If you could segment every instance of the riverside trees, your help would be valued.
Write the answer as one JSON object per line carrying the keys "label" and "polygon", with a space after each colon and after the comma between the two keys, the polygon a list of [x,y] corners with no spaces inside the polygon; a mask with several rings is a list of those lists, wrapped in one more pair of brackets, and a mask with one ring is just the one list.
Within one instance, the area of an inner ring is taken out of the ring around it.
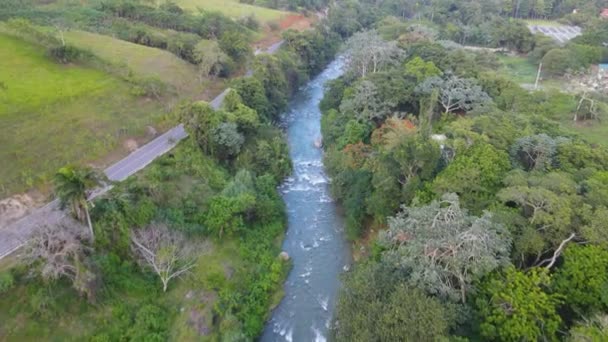
{"label": "riverside trees", "polygon": [[[455,49],[451,45],[434,41],[434,35],[412,35],[407,23],[385,20],[378,25],[377,31],[397,38],[403,53],[380,71],[363,73],[360,63],[349,64],[346,76],[332,82],[321,105],[326,167],[332,178],[332,191],[345,210],[347,236],[358,242],[364,260],[345,276],[334,325],[336,341],[359,339],[376,340],[392,327],[395,340],[414,339],[390,324],[402,321],[404,329],[412,332],[424,325],[430,341],[445,336],[458,339],[509,341],[525,340],[555,340],[585,336],[589,341],[606,334],[601,322],[607,311],[605,298],[606,274],[603,256],[606,252],[606,234],[608,149],[591,144],[550,119],[567,108],[577,108],[577,99],[543,92],[529,93],[497,73],[491,56]],[[405,299],[421,319],[412,321],[392,302],[405,285],[418,300]],[[526,51],[526,40],[506,43]],[[412,303],[430,300],[428,312]],[[437,331],[429,327],[428,313],[432,314]],[[374,322],[363,323],[370,313]],[[505,37],[517,41],[516,34]]]}

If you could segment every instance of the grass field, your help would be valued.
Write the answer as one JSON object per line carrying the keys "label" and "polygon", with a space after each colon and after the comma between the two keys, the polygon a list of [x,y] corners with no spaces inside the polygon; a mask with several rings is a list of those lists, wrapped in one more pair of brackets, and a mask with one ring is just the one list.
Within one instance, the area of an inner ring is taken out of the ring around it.
{"label": "grass field", "polygon": [[283,17],[289,14],[283,11],[240,3],[238,0],[176,0],[175,2],[182,8],[195,11],[201,9],[221,12],[230,17],[237,18],[252,15],[262,22],[276,21],[282,17]]}
{"label": "grass field", "polygon": [[533,64],[525,57],[511,56],[498,54],[497,56],[503,65],[503,73],[509,77],[514,81],[520,84],[534,84],[537,72],[537,66]]}
{"label": "grass field", "polygon": [[120,147],[120,142],[128,136],[142,136],[146,125],[154,124],[161,115],[158,102],[141,99],[131,95],[132,85],[96,70],[70,65],[58,65],[46,57],[46,50],[11,37],[0,35],[0,80],[3,84],[0,94],[0,147],[0,197],[23,191],[39,183],[45,183],[51,173],[67,163],[89,162],[97,160]]}
{"label": "grass field", "polygon": [[138,75],[146,77],[157,77],[164,82],[173,86],[180,92],[191,92],[200,91],[202,88],[197,77],[196,67],[181,59],[169,52],[162,50],[132,43],[108,36],[82,31],[74,30],[66,33],[66,41],[78,47],[89,50],[99,57],[113,63],[123,63]]}

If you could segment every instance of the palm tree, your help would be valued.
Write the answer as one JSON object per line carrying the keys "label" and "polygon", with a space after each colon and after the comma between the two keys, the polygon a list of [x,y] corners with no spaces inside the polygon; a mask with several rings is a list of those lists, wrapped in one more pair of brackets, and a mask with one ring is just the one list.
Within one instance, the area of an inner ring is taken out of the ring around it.
{"label": "palm tree", "polygon": [[89,204],[87,200],[91,190],[101,185],[105,177],[98,172],[89,167],[66,166],[59,169],[54,178],[55,192],[59,199],[62,210],[69,207],[72,214],[75,218],[82,222],[86,221],[88,225],[92,241],[94,241],[94,233],[88,207]]}

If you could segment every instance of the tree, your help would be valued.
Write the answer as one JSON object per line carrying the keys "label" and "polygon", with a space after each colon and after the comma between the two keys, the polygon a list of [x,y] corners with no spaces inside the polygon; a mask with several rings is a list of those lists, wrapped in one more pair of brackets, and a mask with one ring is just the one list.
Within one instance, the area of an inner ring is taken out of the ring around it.
{"label": "tree", "polygon": [[230,30],[232,31],[225,32],[221,37],[219,41],[219,47],[224,51],[232,58],[236,61],[241,62],[245,60],[248,56],[252,55],[251,48],[244,34],[234,30]]}
{"label": "tree", "polygon": [[375,84],[368,80],[363,80],[356,85],[350,95],[344,98],[340,106],[340,111],[349,115],[353,115],[359,120],[363,122],[373,121],[374,122],[382,122],[390,113],[390,104],[381,100],[379,91]]}
{"label": "tree", "polygon": [[224,158],[229,158],[237,155],[240,151],[245,139],[243,135],[239,132],[236,124],[231,122],[222,122],[212,132],[212,137],[213,143],[216,147],[214,149],[215,155]]}
{"label": "tree", "polygon": [[454,192],[458,194],[461,202],[467,208],[480,212],[488,206],[494,199],[496,193],[502,184],[502,180],[508,170],[510,170],[510,165],[507,153],[497,149],[486,143],[478,143],[462,154],[457,155],[455,159],[436,177],[431,186],[435,194],[442,194],[448,192]]}
{"label": "tree", "polygon": [[406,76],[413,77],[417,84],[425,80],[430,77],[436,76],[440,76],[442,73],[440,69],[436,67],[434,63],[430,61],[426,62],[418,56],[416,56],[411,60],[406,63],[404,68],[404,72]]}
{"label": "tree", "polygon": [[200,74],[200,79],[202,83],[203,78],[208,76],[217,77],[221,72],[224,64],[230,59],[221,49],[217,41],[213,41],[201,40],[194,48],[194,59],[197,63]]}
{"label": "tree", "polygon": [[[522,217],[526,220],[523,232],[512,232],[515,236],[515,246],[519,245],[522,238],[526,246],[534,248],[524,250],[516,249],[521,255],[522,261],[528,255],[535,257],[531,264],[536,265],[540,262],[543,255],[556,248],[573,233],[577,233],[573,224],[573,220],[575,216],[576,190],[576,184],[568,174],[557,173],[541,174],[528,174],[520,170],[509,173],[504,181],[506,187],[498,192],[497,197],[506,204],[516,208]],[[528,244],[529,241],[537,241],[541,244]]]}
{"label": "tree", "polygon": [[608,250],[594,245],[583,246],[577,245],[570,245],[565,251],[563,255],[563,263],[557,270],[553,279],[553,287],[555,291],[564,297],[564,303],[579,314],[584,314],[591,313],[602,310],[608,307]]}
{"label": "tree", "polygon": [[80,293],[86,295],[89,301],[93,302],[95,298],[97,276],[93,271],[87,256],[92,249],[84,243],[88,238],[76,222],[65,221],[54,226],[45,225],[36,229],[26,244],[23,257],[27,264],[36,264],[40,261],[40,275],[45,280],[56,280],[60,278],[66,278],[70,280],[74,288]]}
{"label": "tree", "polygon": [[401,60],[404,54],[402,50],[398,48],[395,41],[388,42],[384,41],[375,31],[362,31],[354,34],[346,43],[347,48],[349,51],[349,69],[356,73],[357,76],[364,78],[369,73],[375,73],[386,69],[391,66],[398,64]]}
{"label": "tree", "polygon": [[459,112],[469,112],[476,109],[479,109],[490,104],[492,100],[473,79],[467,79],[452,75],[448,75],[447,77],[443,78],[436,76],[428,78],[416,88],[418,92],[425,95],[430,95],[435,89],[439,90],[439,103],[443,108],[445,114]]}
{"label": "tree", "polygon": [[164,224],[154,223],[144,228],[133,230],[131,236],[131,247],[134,254],[138,257],[138,261],[141,266],[151,268],[155,274],[159,277],[163,286],[163,291],[166,292],[169,282],[173,279],[182,276],[196,266],[196,253],[203,251],[206,247],[199,244],[195,248],[181,232],[170,229]]}
{"label": "tree", "polygon": [[516,141],[511,148],[510,153],[513,160],[527,171],[546,171],[552,168],[555,163],[555,158],[559,145],[568,142],[568,139],[561,137],[553,138],[543,133],[535,135],[524,137],[517,140]]}
{"label": "tree", "polygon": [[81,221],[86,221],[88,226],[91,240],[94,241],[94,231],[89,212],[89,205],[88,198],[93,190],[103,184],[105,177],[98,172],[89,167],[66,166],[58,170],[54,177],[55,194],[59,197],[61,207],[65,208],[69,206],[72,214],[75,218]]}
{"label": "tree", "polygon": [[251,210],[255,204],[255,197],[250,194],[246,193],[238,196],[228,196],[224,195],[216,196],[211,199],[206,213],[204,219],[204,224],[210,233],[217,234],[221,239],[224,233],[231,234],[245,227],[245,223],[242,215]]}
{"label": "tree", "polygon": [[390,263],[409,273],[409,283],[431,293],[466,303],[466,294],[473,288],[473,282],[508,261],[508,256],[511,240],[503,226],[492,222],[490,213],[484,213],[482,217],[469,216],[465,210],[460,208],[458,196],[454,194],[445,194],[441,199],[423,207],[403,207],[402,211],[395,216],[388,219],[389,229],[380,236],[381,245],[388,249],[383,254],[384,261]]}
{"label": "tree", "polygon": [[346,274],[343,280],[343,287],[338,298],[336,315],[334,321],[333,338],[338,341],[435,341],[447,335],[451,314],[437,299],[429,296],[419,289],[408,287],[401,283],[401,279],[387,268],[374,263],[358,264],[351,272]]}
{"label": "tree", "polygon": [[258,114],[258,115],[267,120],[271,120],[273,118],[269,101],[265,94],[264,86],[259,79],[252,77],[245,77],[243,78],[239,78],[233,82],[232,87],[240,96],[244,105],[255,110]]}
{"label": "tree", "polygon": [[201,149],[204,153],[212,155],[216,153],[214,135],[217,129],[225,120],[225,113],[219,111],[215,111],[207,102],[196,102],[185,105],[181,108],[179,113],[180,119],[189,135]]}
{"label": "tree", "polygon": [[476,315],[480,322],[479,328],[482,337],[489,340],[518,341],[556,340],[556,334],[561,322],[560,316],[556,312],[557,305],[560,303],[559,296],[546,293],[544,288],[549,285],[550,279],[545,269],[534,268],[525,273],[510,266],[502,272],[496,272],[483,280],[479,287],[479,292],[475,298]]}

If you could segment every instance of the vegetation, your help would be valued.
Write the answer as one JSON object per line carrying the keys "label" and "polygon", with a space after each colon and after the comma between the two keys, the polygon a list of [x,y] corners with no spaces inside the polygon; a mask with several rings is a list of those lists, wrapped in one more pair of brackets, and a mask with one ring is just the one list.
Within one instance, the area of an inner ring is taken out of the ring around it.
{"label": "vegetation", "polygon": [[251,340],[259,334],[289,268],[289,263],[279,258],[280,242],[286,223],[284,206],[276,188],[292,171],[287,146],[280,129],[275,126],[290,97],[311,76],[331,60],[338,47],[339,37],[324,26],[308,32],[289,32],[290,44],[274,55],[259,55],[253,62],[253,76],[233,80],[235,87],[228,94],[221,108],[216,110],[204,101],[183,101],[173,116],[184,124],[191,136],[133,178],[114,185],[110,192],[90,202],[86,201],[98,179],[90,168],[75,166],[61,168],[56,177],[56,191],[62,202],[74,209],[77,218],[90,212],[91,232],[80,223],[71,219],[64,223],[39,229],[23,254],[25,259],[6,273],[2,273],[0,307],[5,308],[0,315],[3,324],[0,339],[25,339],[43,336],[50,339],[123,340]]}
{"label": "vegetation", "polygon": [[[347,52],[355,56],[346,67],[346,74],[331,83],[321,104],[326,167],[332,178],[331,189],[345,211],[347,236],[355,243],[360,261],[344,277],[333,326],[334,340],[489,340],[493,341],[606,340],[605,324],[606,250],[604,217],[608,197],[602,195],[608,162],[607,147],[595,144],[590,128],[603,131],[601,121],[579,118],[577,112],[606,113],[592,106],[605,103],[602,95],[569,94],[548,90],[525,90],[517,83],[534,83],[539,62],[543,62],[543,78],[567,82],[576,72],[604,59],[600,40],[603,24],[590,23],[582,36],[563,46],[531,35],[523,23],[506,17],[561,17],[563,8],[552,2],[540,15],[539,8],[500,8],[510,2],[476,4],[467,1],[439,2],[408,7],[409,2],[388,2],[379,5],[374,29],[356,34],[347,43]],[[511,56],[480,49],[465,49],[459,44],[473,44],[510,50]],[[381,18],[397,9],[405,17],[419,20]],[[377,55],[366,50],[367,46],[376,46]],[[513,71],[500,67],[506,62]]]}
{"label": "vegetation", "polygon": [[[5,194],[22,188],[23,179],[56,169],[55,190],[62,204],[75,214],[57,225],[40,227],[28,242],[18,263],[0,273],[0,340],[47,340],[140,341],[189,340],[238,341],[255,339],[261,331],[290,265],[278,256],[287,216],[276,187],[290,174],[292,166],[283,134],[278,124],[291,96],[334,57],[342,41],[349,56],[344,75],[330,83],[321,105],[326,168],[331,177],[331,190],[344,212],[347,237],[357,245],[359,261],[345,275],[331,331],[335,341],[494,341],[605,340],[608,333],[608,233],[608,151],[602,122],[608,103],[603,94],[593,91],[574,94],[521,88],[535,78],[536,64],[544,63],[542,77],[564,82],[606,58],[607,24],[594,19],[601,2],[577,1],[344,1],[330,4],[328,14],[313,30],[284,32],[284,46],[275,54],[253,54],[250,42],[263,29],[253,17],[234,19],[255,10],[261,21],[275,21],[282,12],[268,9],[319,10],[329,3],[322,0],[251,1],[223,6],[224,14],[208,10],[220,2],[206,0],[159,4],[130,0],[87,1],[73,5],[69,1],[46,4],[9,0],[0,5],[0,41],[4,80],[0,80],[0,119],[7,132],[1,135],[6,160],[35,165],[33,173],[19,173],[22,163],[7,171]],[[121,129],[133,119],[138,128],[163,114],[170,124],[182,123],[190,136],[136,176],[117,184],[104,196],[88,201],[92,188],[103,184],[91,167],[63,166],[75,160],[92,160],[112,149],[122,135],[110,136],[102,148],[97,138]],[[585,22],[585,34],[563,46],[531,34],[522,18]],[[218,81],[231,87],[220,109],[192,97],[214,81],[248,71],[249,76]],[[65,118],[94,120],[66,127]],[[464,44],[506,50],[505,56]],[[48,132],[64,126],[57,140],[48,140]],[[38,151],[22,162],[27,147]],[[207,10],[194,11],[200,2]]]}

